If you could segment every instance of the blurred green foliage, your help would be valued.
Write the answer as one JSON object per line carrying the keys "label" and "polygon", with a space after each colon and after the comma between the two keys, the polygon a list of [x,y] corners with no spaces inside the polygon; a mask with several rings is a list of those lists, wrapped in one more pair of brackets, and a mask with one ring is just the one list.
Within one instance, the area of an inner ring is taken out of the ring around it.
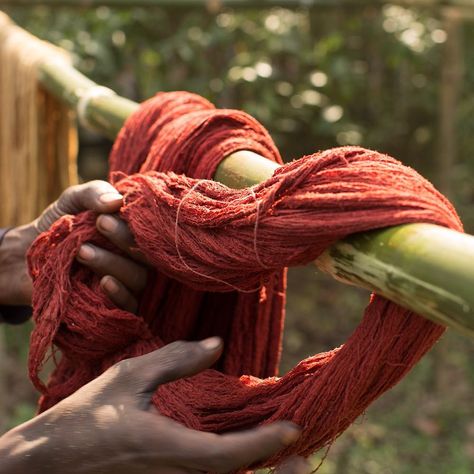
{"label": "blurred green foliage", "polygon": [[[436,182],[440,179],[437,163],[441,53],[446,36],[439,10],[410,9],[388,4],[384,8],[370,7],[355,9],[252,9],[235,11],[228,9],[210,13],[203,8],[185,12],[168,8],[113,10],[104,6],[96,9],[11,8],[10,12],[22,27],[71,51],[80,70],[99,82],[134,100],[142,100],[161,90],[190,90],[205,96],[221,107],[241,108],[258,118],[269,129],[287,161],[322,148],[348,144],[359,144],[392,154]],[[451,333],[398,386],[371,407],[368,414],[333,445],[320,470],[321,474],[432,474],[468,474],[474,472],[474,412],[472,401],[474,389],[473,342]],[[288,312],[283,371],[310,354],[342,344],[357,323],[369,296],[363,291],[336,284],[310,267],[290,271]],[[474,93],[474,57],[469,51],[474,39],[474,25],[464,24],[465,75],[456,128],[459,151],[451,185],[452,196],[469,231],[474,232]],[[14,372],[12,387],[20,393],[9,424],[16,424],[32,415],[33,396],[22,377]],[[26,358],[26,330],[8,330],[7,341],[18,373],[24,369],[17,364]],[[82,168],[88,179],[104,174],[94,150],[93,165],[83,143]]]}
{"label": "blurred green foliage", "polygon": [[[98,82],[110,86],[126,97],[142,100],[161,90],[189,90],[203,95],[221,107],[241,108],[262,121],[271,132],[286,159],[293,159],[316,150],[338,145],[357,144],[387,152],[416,168],[436,183],[437,179],[438,122],[441,51],[446,38],[439,10],[422,9],[414,10],[389,4],[384,7],[369,7],[346,10],[335,8],[223,10],[212,14],[202,8],[183,13],[182,9],[165,8],[112,10],[106,6],[95,9],[40,8],[13,8],[13,17],[32,32],[72,52],[80,69]],[[459,159],[455,168],[454,198],[470,228],[474,228],[474,218],[467,208],[474,200],[471,182],[465,178],[474,172],[473,116],[474,112],[474,96],[470,92],[474,83],[474,57],[465,46],[466,79],[458,119]],[[474,39],[474,27],[465,26],[465,45],[471,44]]]}

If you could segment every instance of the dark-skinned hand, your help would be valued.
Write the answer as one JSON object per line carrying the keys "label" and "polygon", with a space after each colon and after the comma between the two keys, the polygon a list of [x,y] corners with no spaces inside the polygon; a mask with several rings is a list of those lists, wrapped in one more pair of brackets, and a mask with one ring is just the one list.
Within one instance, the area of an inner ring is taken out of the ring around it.
{"label": "dark-skinned hand", "polygon": [[[0,473],[60,474],[180,474],[210,472],[221,473],[242,469],[268,458],[298,439],[300,430],[289,422],[280,422],[249,430],[221,435],[193,430],[159,414],[151,404],[151,397],[159,385],[196,374],[213,364],[223,351],[220,338],[211,338],[200,342],[176,342],[143,356],[122,361],[63,401],[32,420],[16,428],[0,438]],[[302,458],[294,458],[281,466],[280,474],[305,474],[312,470]]]}
{"label": "dark-skinned hand", "polygon": [[85,210],[98,212],[97,229],[131,257],[126,258],[90,244],[83,245],[80,250],[77,259],[101,276],[101,286],[110,299],[120,308],[133,312],[137,310],[137,297],[146,285],[147,267],[137,260],[140,255],[135,252],[133,238],[125,223],[113,215],[121,208],[123,198],[112,185],[104,181],[92,181],[87,183],[70,187],[34,221],[29,224],[11,229],[6,235],[0,249],[0,305],[31,305],[32,282],[27,269],[26,254],[30,245],[39,234],[49,229],[53,223],[61,217],[68,214],[76,214]]}

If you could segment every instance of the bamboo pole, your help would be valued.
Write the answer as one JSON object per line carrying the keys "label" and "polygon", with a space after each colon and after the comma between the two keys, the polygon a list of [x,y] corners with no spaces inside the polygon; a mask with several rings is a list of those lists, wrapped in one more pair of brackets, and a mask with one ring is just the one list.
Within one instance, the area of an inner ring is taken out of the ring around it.
{"label": "bamboo pole", "polygon": [[[423,224],[409,224],[351,236],[333,245],[315,263],[319,269],[344,282],[372,290],[427,318],[444,325],[449,326],[466,335],[474,337],[474,237],[433,225]],[[76,109],[81,105],[83,118],[88,125],[113,139],[128,116],[137,109],[138,104],[116,95],[94,93],[99,86],[67,64],[46,61],[41,67],[40,80],[46,89]],[[230,187],[239,188],[253,185],[271,176],[278,165],[250,151],[240,151],[223,160],[214,177],[218,181]]]}
{"label": "bamboo pole", "polygon": [[166,7],[183,8],[202,7],[214,10],[224,7],[241,8],[251,8],[282,7],[291,8],[302,7],[306,8],[359,6],[366,5],[381,5],[389,3],[403,5],[409,7],[431,7],[454,6],[468,8],[474,8],[472,0],[348,0],[234,0],[0,0],[0,5],[19,6],[33,6],[37,5],[75,7],[83,8],[104,6],[125,8],[138,7]]}

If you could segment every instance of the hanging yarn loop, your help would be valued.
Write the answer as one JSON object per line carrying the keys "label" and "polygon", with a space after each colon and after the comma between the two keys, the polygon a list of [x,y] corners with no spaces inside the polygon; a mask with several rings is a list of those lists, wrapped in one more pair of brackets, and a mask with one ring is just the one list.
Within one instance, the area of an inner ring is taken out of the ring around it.
{"label": "hanging yarn loop", "polygon": [[[292,454],[307,455],[328,445],[362,413],[371,402],[399,381],[440,337],[445,329],[379,296],[373,294],[361,322],[344,346],[304,359],[286,375],[276,378],[281,348],[285,299],[285,267],[311,262],[335,242],[352,233],[405,223],[428,222],[459,230],[463,229],[453,207],[433,186],[413,170],[385,155],[358,147],[337,148],[307,156],[279,168],[270,179],[249,189],[234,190],[210,180],[222,159],[239,150],[251,150],[281,164],[279,153],[265,129],[244,112],[216,109],[206,100],[188,92],[160,93],[145,103],[125,124],[110,155],[111,180],[125,197],[121,217],[127,222],[140,249],[155,269],[136,316],[114,307],[100,290],[99,279],[73,259],[81,244],[87,241],[111,247],[95,230],[93,213],[65,217],[37,239],[29,253],[30,271],[34,280],[34,316],[36,324],[31,341],[29,367],[31,379],[43,394],[39,409],[47,409],[122,359],[143,354],[177,339],[198,339],[216,335],[224,338],[225,352],[215,367],[191,378],[160,387],[152,399],[158,411],[192,428],[220,433],[284,419],[297,423],[303,430],[299,441],[265,463],[271,466]],[[41,368],[51,346],[61,349],[62,357],[47,385],[40,378]]]}

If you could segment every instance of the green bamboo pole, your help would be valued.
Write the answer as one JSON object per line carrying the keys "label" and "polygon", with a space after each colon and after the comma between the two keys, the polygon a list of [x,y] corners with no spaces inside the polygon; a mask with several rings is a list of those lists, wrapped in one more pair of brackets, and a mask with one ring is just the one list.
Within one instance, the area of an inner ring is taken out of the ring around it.
{"label": "green bamboo pole", "polygon": [[[449,326],[466,335],[474,337],[474,237],[433,225],[423,224],[410,224],[351,236],[333,245],[315,263],[319,269],[344,282],[372,290],[434,321]],[[102,89],[66,63],[46,62],[41,67],[40,79],[45,88],[74,108],[82,107],[82,114],[87,124],[111,138],[115,136],[128,116],[137,108],[138,104],[118,96],[94,93]],[[214,177],[218,181],[231,187],[242,188],[256,184],[271,176],[278,165],[250,151],[240,151],[223,160]]]}
{"label": "green bamboo pole", "polygon": [[395,0],[391,1],[387,0],[0,0],[0,5],[19,6],[30,6],[41,5],[52,6],[81,7],[79,8],[104,6],[129,8],[134,7],[169,7],[180,8],[203,7],[213,10],[221,7],[248,8],[283,7],[289,8],[302,7],[309,8],[316,7],[336,7],[370,5],[391,3],[409,6],[424,6],[428,7],[437,6],[456,6],[461,7],[474,8],[473,0]]}

